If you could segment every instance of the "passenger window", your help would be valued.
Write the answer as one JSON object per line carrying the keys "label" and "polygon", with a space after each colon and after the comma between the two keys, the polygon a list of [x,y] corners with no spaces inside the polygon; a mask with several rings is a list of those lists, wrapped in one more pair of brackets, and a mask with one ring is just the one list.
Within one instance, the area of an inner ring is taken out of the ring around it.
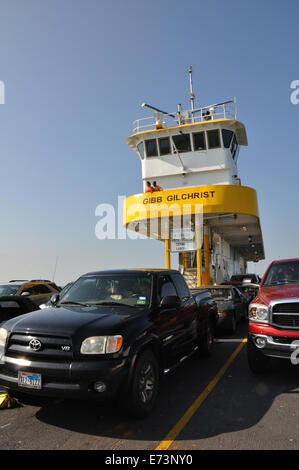
{"label": "passenger window", "polygon": [[153,157],[158,156],[157,145],[156,139],[153,139],[145,141],[146,149],[146,153],[147,157]]}
{"label": "passenger window", "polygon": [[220,135],[219,130],[211,130],[207,132],[208,142],[209,149],[213,149],[221,147],[220,146]]}
{"label": "passenger window", "polygon": [[230,148],[230,143],[231,145],[232,138],[234,134],[232,131],[224,129],[222,129],[222,134],[223,144],[225,148]]}
{"label": "passenger window", "polygon": [[33,287],[24,287],[22,290],[22,292],[28,292],[32,295],[35,295],[39,293],[36,290],[36,286],[31,286]]}
{"label": "passenger window", "polygon": [[170,278],[167,276],[161,276],[159,280],[159,295],[160,301],[163,297],[170,296],[176,296],[178,295],[174,285]]}
{"label": "passenger window", "polygon": [[36,288],[37,293],[40,294],[49,293],[51,292],[49,288],[45,285],[37,285]]}
{"label": "passenger window", "polygon": [[190,292],[186,282],[184,278],[178,274],[174,274],[173,276],[175,280],[176,284],[176,289],[177,287],[178,294],[181,300],[184,301],[188,300],[190,297]]}
{"label": "passenger window", "polygon": [[173,141],[178,152],[182,152],[182,153],[191,151],[191,146],[190,135],[188,134],[180,134],[178,135],[172,136],[173,140]]}
{"label": "passenger window", "polygon": [[165,137],[167,138],[162,138],[158,139],[159,145],[160,156],[161,155],[166,155],[171,153],[170,141],[169,137]]}
{"label": "passenger window", "polygon": [[193,136],[193,141],[194,151],[196,151],[205,150],[206,148],[205,134],[204,132],[200,132],[198,133],[194,133]]}
{"label": "passenger window", "polygon": [[141,143],[137,144],[137,148],[140,156],[143,161],[144,157],[144,144],[143,142],[139,142]]}

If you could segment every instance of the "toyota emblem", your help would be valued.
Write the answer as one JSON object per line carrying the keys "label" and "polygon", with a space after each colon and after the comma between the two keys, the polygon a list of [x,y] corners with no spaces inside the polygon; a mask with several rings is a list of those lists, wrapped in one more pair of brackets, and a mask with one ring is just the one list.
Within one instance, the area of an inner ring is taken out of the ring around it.
{"label": "toyota emblem", "polygon": [[30,348],[35,351],[39,351],[40,350],[42,345],[40,341],[38,339],[34,338],[29,342],[29,344]]}

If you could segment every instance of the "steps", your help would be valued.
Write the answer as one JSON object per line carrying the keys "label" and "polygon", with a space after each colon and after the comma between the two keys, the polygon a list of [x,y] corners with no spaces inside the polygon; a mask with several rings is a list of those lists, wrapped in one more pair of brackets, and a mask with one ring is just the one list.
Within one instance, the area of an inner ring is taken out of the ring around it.
{"label": "steps", "polygon": [[187,284],[190,290],[197,287],[197,274],[196,269],[192,268],[188,268],[184,270],[183,275]]}

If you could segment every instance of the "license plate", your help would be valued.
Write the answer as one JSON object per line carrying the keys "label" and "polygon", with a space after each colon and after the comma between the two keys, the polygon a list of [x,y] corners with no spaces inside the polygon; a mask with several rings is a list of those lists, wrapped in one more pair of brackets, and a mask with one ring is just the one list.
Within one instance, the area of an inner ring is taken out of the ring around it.
{"label": "license plate", "polygon": [[30,372],[25,372],[19,371],[18,374],[18,385],[22,387],[25,387],[35,389],[40,389],[42,388],[41,375],[39,374],[34,373]]}

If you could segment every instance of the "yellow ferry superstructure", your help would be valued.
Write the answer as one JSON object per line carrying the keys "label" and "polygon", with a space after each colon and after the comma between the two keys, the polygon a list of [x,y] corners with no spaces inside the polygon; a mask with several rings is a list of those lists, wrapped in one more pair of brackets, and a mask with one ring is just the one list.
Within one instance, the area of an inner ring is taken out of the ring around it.
{"label": "yellow ferry superstructure", "polygon": [[[240,147],[248,145],[245,126],[237,119],[235,99],[213,105],[195,109],[192,101],[191,110],[183,111],[180,104],[175,113],[170,114],[146,104],[142,106],[154,111],[155,116],[135,121],[132,135],[128,137],[127,144],[139,157],[141,161],[143,192],[129,197],[125,200],[123,217],[125,227],[165,243],[166,268],[170,268],[170,252],[177,252],[179,257],[179,266],[190,287],[202,286],[229,280],[232,274],[246,273],[247,262],[264,259],[264,250],[258,208],[256,191],[252,188],[241,185],[237,165]],[[147,182],[157,184],[163,191],[146,192]]]}

